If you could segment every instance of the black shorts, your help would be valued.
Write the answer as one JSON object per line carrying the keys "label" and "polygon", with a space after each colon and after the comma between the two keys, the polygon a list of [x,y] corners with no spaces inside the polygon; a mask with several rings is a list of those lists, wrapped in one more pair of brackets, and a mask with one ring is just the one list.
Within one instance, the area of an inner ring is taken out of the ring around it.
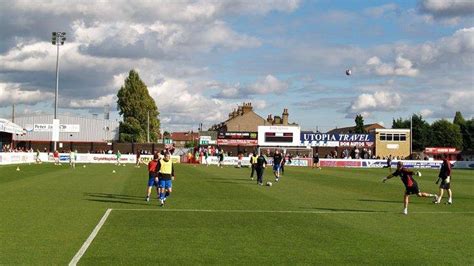
{"label": "black shorts", "polygon": [[315,164],[319,163],[319,159],[313,159],[313,163]]}
{"label": "black shorts", "polygon": [[420,191],[416,182],[410,187],[406,187],[406,189],[405,194],[407,195],[416,194],[420,193]]}
{"label": "black shorts", "polygon": [[446,183],[445,180],[442,180],[440,185],[439,188],[444,189],[450,189],[450,183]]}

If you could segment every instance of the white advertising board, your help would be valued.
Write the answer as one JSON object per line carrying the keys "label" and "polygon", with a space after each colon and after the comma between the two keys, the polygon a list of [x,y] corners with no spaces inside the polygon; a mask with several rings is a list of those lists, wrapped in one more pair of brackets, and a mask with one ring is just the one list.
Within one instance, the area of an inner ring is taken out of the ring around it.
{"label": "white advertising board", "polygon": [[258,126],[258,145],[263,146],[301,146],[300,139],[300,127],[280,126]]}

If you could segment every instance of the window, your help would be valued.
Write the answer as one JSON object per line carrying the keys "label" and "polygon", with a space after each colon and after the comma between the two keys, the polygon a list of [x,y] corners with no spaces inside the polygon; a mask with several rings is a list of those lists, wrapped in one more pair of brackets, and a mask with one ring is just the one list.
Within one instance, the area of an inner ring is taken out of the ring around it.
{"label": "window", "polygon": [[406,134],[404,133],[399,133],[401,134],[395,133],[380,133],[380,141],[406,141]]}
{"label": "window", "polygon": [[400,134],[400,141],[406,141],[406,134]]}
{"label": "window", "polygon": [[393,141],[400,141],[400,134],[393,134]]}

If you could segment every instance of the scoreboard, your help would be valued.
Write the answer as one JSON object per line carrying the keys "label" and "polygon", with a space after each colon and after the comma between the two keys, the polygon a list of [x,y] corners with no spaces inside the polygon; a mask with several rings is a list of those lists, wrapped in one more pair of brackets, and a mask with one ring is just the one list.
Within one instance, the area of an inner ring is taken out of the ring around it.
{"label": "scoreboard", "polygon": [[292,143],[293,141],[293,133],[291,132],[266,132],[265,135],[265,142],[272,143],[278,142],[281,143]]}
{"label": "scoreboard", "polygon": [[258,145],[263,146],[300,146],[300,128],[295,126],[296,127],[286,126],[258,126]]}

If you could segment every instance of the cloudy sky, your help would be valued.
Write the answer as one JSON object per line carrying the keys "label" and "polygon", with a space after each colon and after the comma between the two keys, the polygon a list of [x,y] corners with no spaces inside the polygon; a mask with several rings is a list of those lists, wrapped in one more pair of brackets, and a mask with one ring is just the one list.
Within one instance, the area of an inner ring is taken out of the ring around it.
{"label": "cloudy sky", "polygon": [[[17,114],[53,113],[55,80],[56,47],[50,43],[51,31],[66,31],[68,40],[60,49],[60,112],[90,117],[94,113],[102,113],[105,105],[111,105],[113,119],[120,119],[116,111],[116,94],[130,69],[136,69],[144,80],[161,113],[160,117],[165,130],[195,130],[201,122],[206,127],[224,120],[230,111],[240,103],[251,101],[257,112],[264,118],[269,114],[281,114],[284,107],[289,109],[290,121],[299,123],[303,129],[324,131],[334,127],[354,125],[355,114],[364,114],[366,123],[379,122],[391,127],[392,118],[407,117],[412,113],[419,113],[430,121],[441,118],[452,118],[458,109],[467,118],[474,117],[474,0],[371,1],[296,0],[170,1],[13,1],[1,0],[0,8],[0,117],[10,118],[12,102],[17,105]],[[352,76],[345,76],[345,69],[352,69]]]}

